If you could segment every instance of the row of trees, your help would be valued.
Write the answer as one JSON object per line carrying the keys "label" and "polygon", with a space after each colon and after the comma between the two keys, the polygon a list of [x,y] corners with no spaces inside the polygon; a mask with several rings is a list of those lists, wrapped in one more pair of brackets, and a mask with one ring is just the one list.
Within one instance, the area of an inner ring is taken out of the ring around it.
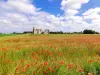
{"label": "row of trees", "polygon": [[98,34],[100,33],[93,30],[91,30],[85,29],[83,32],[83,34]]}
{"label": "row of trees", "polygon": [[67,32],[65,33],[61,31],[59,32],[50,32],[50,34],[98,34],[100,33],[93,30],[87,29],[86,29],[82,32],[83,31],[79,32]]}
{"label": "row of trees", "polygon": [[[77,32],[65,32],[65,33],[61,31],[52,32],[51,30],[50,34],[98,34],[100,33],[93,30],[87,29],[83,30],[85,31]],[[18,33],[14,32],[12,33],[15,34],[22,34],[33,33],[29,31],[29,32]],[[1,34],[2,34],[2,33],[1,32]]]}

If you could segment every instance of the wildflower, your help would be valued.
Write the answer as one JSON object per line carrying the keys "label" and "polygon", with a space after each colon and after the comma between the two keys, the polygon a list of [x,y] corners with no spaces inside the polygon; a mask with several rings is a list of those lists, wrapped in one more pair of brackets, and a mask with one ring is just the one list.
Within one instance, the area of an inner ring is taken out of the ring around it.
{"label": "wildflower", "polygon": [[68,64],[68,69],[70,69],[71,70],[73,66],[73,64]]}
{"label": "wildflower", "polygon": [[37,60],[35,63],[36,64],[38,64]]}
{"label": "wildflower", "polygon": [[47,72],[45,71],[42,73],[47,74]]}
{"label": "wildflower", "polygon": [[32,56],[36,55],[35,54],[35,52],[32,52]]}
{"label": "wildflower", "polygon": [[95,75],[97,72],[94,72]]}
{"label": "wildflower", "polygon": [[25,60],[20,60],[21,63],[25,62],[23,61]]}
{"label": "wildflower", "polygon": [[18,66],[15,70],[17,72],[19,68]]}
{"label": "wildflower", "polygon": [[92,73],[88,73],[88,75],[92,75]]}
{"label": "wildflower", "polygon": [[2,57],[4,56],[0,56],[0,60]]}
{"label": "wildflower", "polygon": [[55,67],[56,69],[60,67],[58,66],[57,64]]}
{"label": "wildflower", "polygon": [[54,70],[52,70],[52,73],[54,73]]}
{"label": "wildflower", "polygon": [[79,68],[79,65],[77,64],[74,66],[77,68]]}
{"label": "wildflower", "polygon": [[80,69],[77,71],[82,72],[83,72],[83,69]]}
{"label": "wildflower", "polygon": [[44,65],[48,65],[48,62],[44,62]]}
{"label": "wildflower", "polygon": [[50,67],[47,68],[49,69],[47,70],[52,71],[52,68]]}
{"label": "wildflower", "polygon": [[31,67],[30,66],[30,64],[27,64],[27,68]]}
{"label": "wildflower", "polygon": [[8,49],[6,48],[2,48],[3,51],[6,51]]}
{"label": "wildflower", "polygon": [[100,60],[100,58],[96,59],[99,60]]}
{"label": "wildflower", "polygon": [[77,50],[73,50],[74,54],[76,51]]}
{"label": "wildflower", "polygon": [[25,72],[25,69],[22,69],[22,72]]}
{"label": "wildflower", "polygon": [[92,60],[87,61],[90,63],[94,61]]}
{"label": "wildflower", "polygon": [[12,64],[12,61],[10,60],[6,60],[6,63],[8,63]]}
{"label": "wildflower", "polygon": [[61,61],[60,64],[64,64],[64,61]]}
{"label": "wildflower", "polygon": [[38,72],[34,71],[34,75],[38,74],[36,73]]}

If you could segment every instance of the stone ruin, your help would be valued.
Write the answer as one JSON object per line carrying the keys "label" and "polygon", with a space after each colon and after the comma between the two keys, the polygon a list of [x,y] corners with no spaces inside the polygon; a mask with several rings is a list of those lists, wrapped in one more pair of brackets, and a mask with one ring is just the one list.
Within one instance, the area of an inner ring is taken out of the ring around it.
{"label": "stone ruin", "polygon": [[49,34],[51,32],[47,29],[44,29],[46,30],[42,33],[46,34]]}
{"label": "stone ruin", "polygon": [[51,32],[47,29],[45,29],[43,33],[42,29],[35,29],[33,26],[33,34],[49,34]]}

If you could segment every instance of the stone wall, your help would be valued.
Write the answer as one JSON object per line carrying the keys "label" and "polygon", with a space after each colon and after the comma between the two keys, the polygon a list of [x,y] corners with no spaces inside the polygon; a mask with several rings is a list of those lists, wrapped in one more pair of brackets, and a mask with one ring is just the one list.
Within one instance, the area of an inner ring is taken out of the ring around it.
{"label": "stone wall", "polygon": [[33,34],[42,34],[42,29],[37,29],[33,28]]}
{"label": "stone wall", "polygon": [[51,32],[47,29],[45,29],[44,34],[49,34]]}

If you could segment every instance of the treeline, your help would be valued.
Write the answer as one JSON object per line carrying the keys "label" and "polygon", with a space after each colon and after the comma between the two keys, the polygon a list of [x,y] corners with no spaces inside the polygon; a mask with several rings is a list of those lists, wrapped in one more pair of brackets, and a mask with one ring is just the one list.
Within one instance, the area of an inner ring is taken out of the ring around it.
{"label": "treeline", "polygon": [[83,30],[85,31],[77,32],[61,32],[63,31],[57,32],[50,32],[50,34],[98,34],[100,33],[93,30],[87,29]]}
{"label": "treeline", "polygon": [[56,32],[50,32],[50,34],[64,34],[64,32],[60,31]]}
{"label": "treeline", "polygon": [[83,32],[83,34],[98,34],[100,33],[93,30],[91,30],[85,29]]}
{"label": "treeline", "polygon": [[[83,30],[85,31],[77,32],[68,32],[58,31],[52,32],[54,31],[49,32],[49,34],[98,34],[100,33],[93,30],[87,29]],[[32,35],[32,31],[26,31],[22,33],[13,32],[12,34],[26,34],[31,33]],[[4,34],[5,33],[0,33],[0,34]]]}

